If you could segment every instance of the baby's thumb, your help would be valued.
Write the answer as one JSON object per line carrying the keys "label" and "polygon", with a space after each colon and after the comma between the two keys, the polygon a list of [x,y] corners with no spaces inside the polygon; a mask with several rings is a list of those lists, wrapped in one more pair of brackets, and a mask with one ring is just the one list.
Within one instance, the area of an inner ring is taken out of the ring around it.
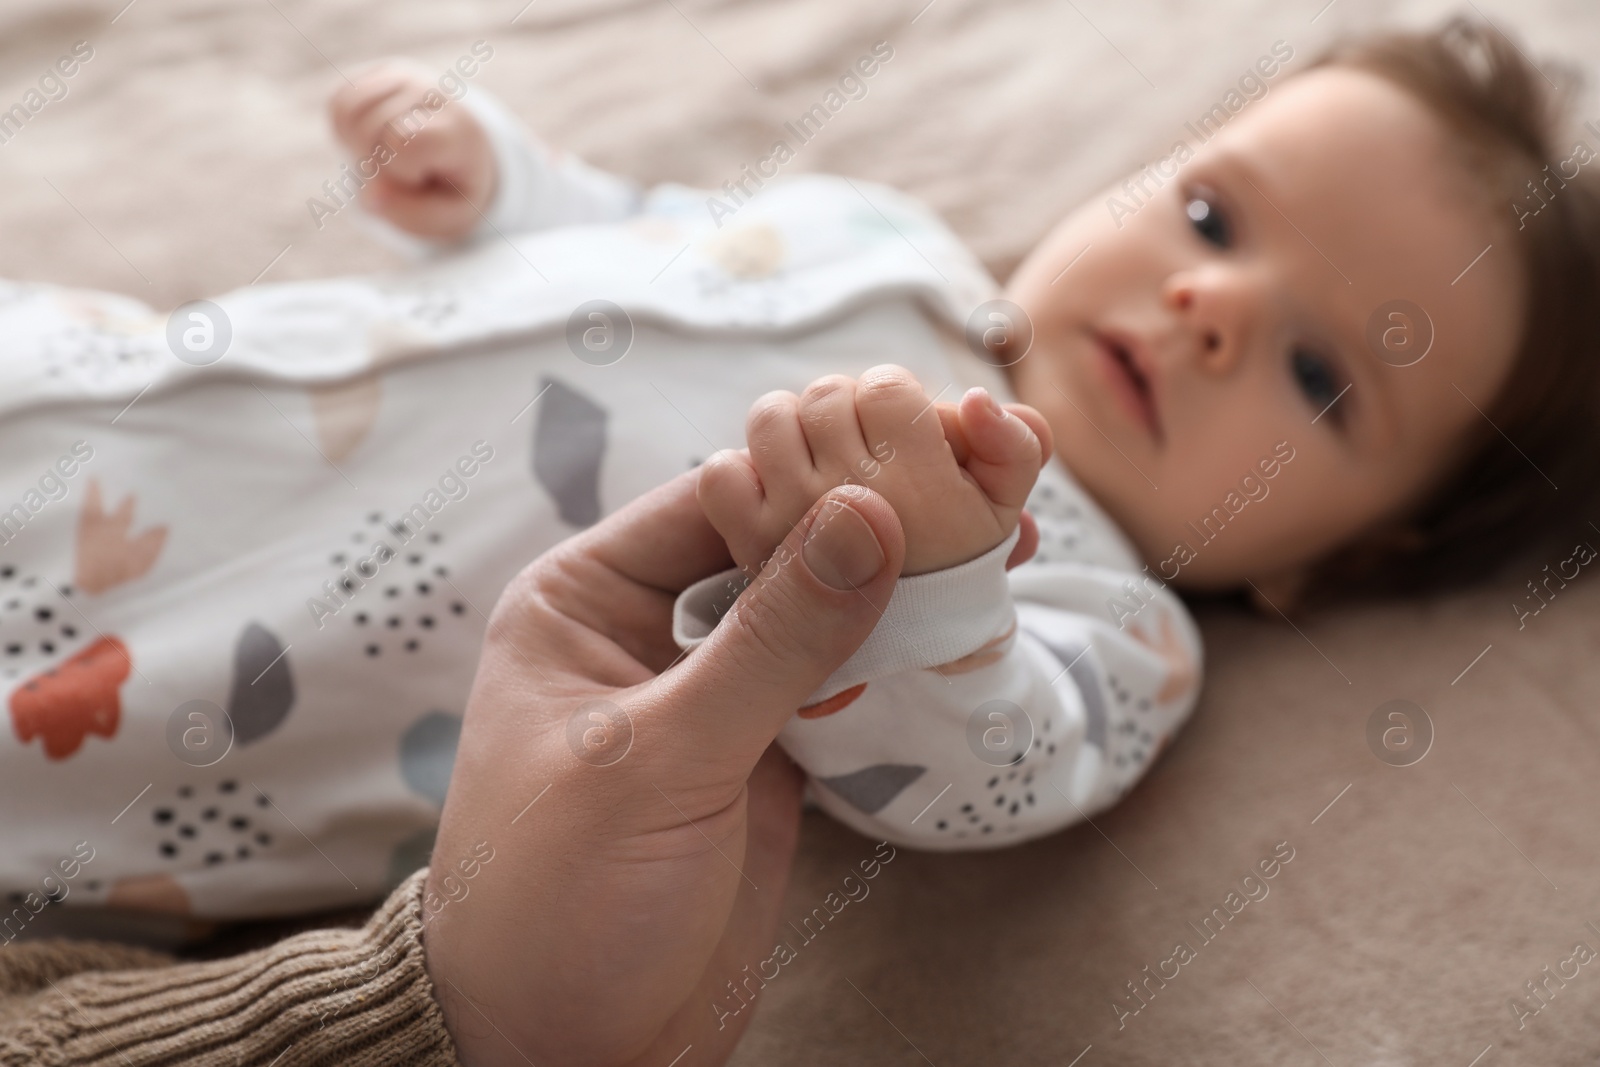
{"label": "baby's thumb", "polygon": [[904,538],[898,517],[882,497],[860,485],[843,485],[825,495],[787,537],[705,641],[677,669],[661,679],[671,689],[674,706],[693,710],[676,727],[702,756],[735,761],[746,774],[796,710],[865,640],[887,607],[904,559]]}

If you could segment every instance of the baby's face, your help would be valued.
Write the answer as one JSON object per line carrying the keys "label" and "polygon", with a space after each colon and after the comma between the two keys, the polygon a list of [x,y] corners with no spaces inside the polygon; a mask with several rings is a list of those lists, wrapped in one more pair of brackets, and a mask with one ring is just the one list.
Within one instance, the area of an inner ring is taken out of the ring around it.
{"label": "baby's face", "polygon": [[[1407,94],[1371,74],[1328,67],[1290,78],[1238,114],[1160,187],[1148,179],[1142,206],[1118,184],[1065,218],[1019,267],[1005,294],[1031,316],[1033,348],[1009,370],[1016,393],[1050,419],[1061,460],[1131,537],[1153,570],[1187,588],[1230,588],[1251,580],[1278,589],[1327,552],[1397,513],[1436,478],[1509,374],[1521,318],[1520,275],[1504,220],[1476,198],[1437,121]],[[1379,358],[1366,336],[1375,310],[1398,298],[1422,307],[1433,324],[1433,346],[1417,364],[1399,367],[1406,357]],[[1123,370],[1120,354],[1097,338],[1116,338],[1130,353],[1139,373]],[[1114,195],[1133,212],[1113,221],[1105,195]]]}

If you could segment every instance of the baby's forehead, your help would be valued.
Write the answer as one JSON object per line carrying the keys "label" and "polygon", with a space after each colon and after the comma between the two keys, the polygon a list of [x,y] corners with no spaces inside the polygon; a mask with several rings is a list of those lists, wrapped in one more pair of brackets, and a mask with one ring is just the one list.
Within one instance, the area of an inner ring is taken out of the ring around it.
{"label": "baby's forehead", "polygon": [[[1217,173],[1235,175],[1245,216],[1258,222],[1262,253],[1301,300],[1315,302],[1323,314],[1336,318],[1352,343],[1363,343],[1370,314],[1399,299],[1425,310],[1435,333],[1434,369],[1449,364],[1459,388],[1487,392],[1497,383],[1500,366],[1515,346],[1522,310],[1520,267],[1510,240],[1510,207],[1503,218],[1489,210],[1444,124],[1417,98],[1377,75],[1343,68],[1321,68],[1288,79],[1204,146]],[[1431,393],[1435,371],[1418,369],[1398,384],[1402,403],[1409,392]]]}
{"label": "baby's forehead", "polygon": [[[1243,178],[1246,214],[1257,214],[1272,234],[1295,235],[1277,250],[1302,261],[1326,282],[1339,283],[1364,305],[1405,296],[1420,302],[1425,293],[1447,310],[1461,300],[1461,271],[1491,244],[1508,239],[1510,212],[1496,213],[1466,190],[1476,189],[1452,135],[1421,101],[1376,75],[1344,69],[1319,69],[1289,80],[1218,134],[1207,146],[1214,164]],[[1515,263],[1508,246],[1495,262],[1481,262],[1474,270],[1501,288],[1501,310],[1515,313]]]}
{"label": "baby's forehead", "polygon": [[[1375,75],[1344,68],[1324,68],[1290,79],[1223,130],[1207,147],[1238,162],[1265,197],[1308,236],[1315,230],[1374,275],[1415,273],[1434,265],[1445,272],[1467,246],[1475,252],[1493,239],[1503,222],[1469,191],[1477,188],[1451,135],[1430,109],[1399,87]],[[1323,250],[1341,268],[1331,248]]]}

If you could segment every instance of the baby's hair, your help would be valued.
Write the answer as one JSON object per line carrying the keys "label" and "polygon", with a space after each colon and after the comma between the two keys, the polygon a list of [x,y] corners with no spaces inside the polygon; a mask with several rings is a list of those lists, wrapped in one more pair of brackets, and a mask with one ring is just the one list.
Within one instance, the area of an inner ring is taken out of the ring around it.
{"label": "baby's hair", "polygon": [[[1553,538],[1569,538],[1600,497],[1600,180],[1600,157],[1567,147],[1568,106],[1582,79],[1573,69],[1551,65],[1562,85],[1557,89],[1497,28],[1458,15],[1431,32],[1387,31],[1336,43],[1306,66],[1355,69],[1377,75],[1415,96],[1440,120],[1474,185],[1513,227],[1510,250],[1521,266],[1524,312],[1512,368],[1493,402],[1472,398],[1488,418],[1476,416],[1455,457],[1404,515],[1331,554],[1314,568],[1306,599],[1328,600],[1353,595],[1428,593],[1492,577],[1520,554]],[[1558,172],[1563,161],[1580,163],[1576,178]]]}

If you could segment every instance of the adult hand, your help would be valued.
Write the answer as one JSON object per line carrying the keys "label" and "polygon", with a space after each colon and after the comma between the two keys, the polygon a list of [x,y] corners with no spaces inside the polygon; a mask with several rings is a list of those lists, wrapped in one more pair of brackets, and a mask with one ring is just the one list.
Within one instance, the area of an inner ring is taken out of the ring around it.
{"label": "adult hand", "polygon": [[428,969],[463,1064],[667,1065],[692,1045],[682,1065],[724,1063],[751,1013],[741,1013],[720,1029],[712,1005],[742,968],[771,951],[797,835],[802,775],[771,742],[797,707],[861,644],[888,603],[905,554],[901,524],[883,499],[860,485],[833,489],[803,518],[711,637],[680,662],[669,632],[673,601],[685,586],[730,564],[727,549],[696,503],[697,470],[663,486],[537,559],[508,586],[495,607],[468,707],[430,871],[424,917]]}

